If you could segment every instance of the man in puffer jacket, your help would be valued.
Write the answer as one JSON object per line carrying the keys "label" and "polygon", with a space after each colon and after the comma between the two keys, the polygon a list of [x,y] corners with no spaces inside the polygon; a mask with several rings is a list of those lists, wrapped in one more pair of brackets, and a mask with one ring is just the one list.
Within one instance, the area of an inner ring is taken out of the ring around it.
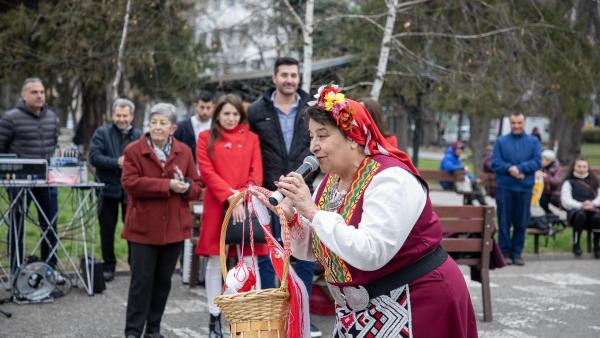
{"label": "man in puffer jacket", "polygon": [[[0,153],[12,153],[21,158],[49,159],[57,147],[59,129],[57,115],[45,105],[45,91],[42,81],[38,78],[29,78],[24,81],[21,92],[21,98],[17,103],[15,108],[8,111],[0,119]],[[41,229],[44,233],[50,224],[45,220],[53,220],[51,225],[54,231],[50,230],[46,232],[45,240],[41,240],[41,258],[52,267],[56,266],[56,255],[49,256],[57,242],[56,236],[57,188],[33,188],[31,191],[39,204],[38,215]],[[10,241],[10,271],[15,272],[22,262],[23,256],[23,223],[27,210],[22,210],[22,195],[18,195],[18,189],[10,188],[9,193],[14,207],[12,211],[14,216],[11,226],[13,234],[18,234],[17,238]],[[19,201],[13,202],[16,197]]]}

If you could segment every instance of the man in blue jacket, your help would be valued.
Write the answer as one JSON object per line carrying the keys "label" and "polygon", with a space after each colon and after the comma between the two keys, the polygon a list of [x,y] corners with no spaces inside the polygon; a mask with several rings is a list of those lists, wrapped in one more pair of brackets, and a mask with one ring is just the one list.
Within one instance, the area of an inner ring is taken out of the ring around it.
{"label": "man in blue jacket", "polygon": [[99,127],[94,133],[90,143],[89,156],[90,162],[96,169],[96,180],[105,184],[99,208],[99,217],[103,262],[103,276],[106,281],[112,281],[116,266],[116,259],[114,251],[114,238],[118,217],[119,205],[121,205],[122,220],[125,219],[127,196],[121,184],[121,172],[124,160],[123,151],[127,145],[141,136],[142,132],[131,124],[133,120],[135,107],[129,99],[118,98],[112,105],[112,123]]}
{"label": "man in blue jacket", "polygon": [[[536,138],[524,132],[525,116],[521,113],[512,113],[510,117],[511,133],[501,137],[495,142],[492,158],[492,167],[496,176],[496,191],[495,195],[497,207],[497,214],[499,226],[499,245],[506,259],[510,259],[513,264],[523,266],[524,262],[521,255],[524,246],[526,227],[529,222],[531,198],[535,172],[541,168],[541,146]],[[513,229],[511,238],[511,224]]]}

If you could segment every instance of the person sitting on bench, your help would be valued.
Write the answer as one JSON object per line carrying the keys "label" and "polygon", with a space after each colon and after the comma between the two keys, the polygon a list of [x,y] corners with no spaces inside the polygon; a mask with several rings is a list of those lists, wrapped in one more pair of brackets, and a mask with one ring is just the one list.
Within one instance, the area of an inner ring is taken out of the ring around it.
{"label": "person sitting on bench", "polygon": [[[446,150],[445,155],[440,163],[440,170],[444,171],[451,174],[457,171],[465,171],[466,178],[470,181],[472,193],[466,195],[466,204],[472,205],[475,198],[478,201],[480,205],[487,205],[480,186],[475,176],[469,172],[469,168],[463,165],[460,158],[464,151],[464,143],[460,141],[455,141]],[[450,181],[441,181],[440,184],[444,190],[455,190],[456,188],[455,183]]]}
{"label": "person sitting on bench", "polygon": [[576,257],[581,256],[582,252],[580,245],[580,238],[583,229],[587,228],[591,228],[593,232],[594,254],[595,258],[600,258],[600,208],[600,192],[598,179],[589,171],[589,162],[583,157],[578,157],[573,163],[563,184],[561,190],[561,202],[563,206],[567,211],[567,219],[573,228],[573,252]]}

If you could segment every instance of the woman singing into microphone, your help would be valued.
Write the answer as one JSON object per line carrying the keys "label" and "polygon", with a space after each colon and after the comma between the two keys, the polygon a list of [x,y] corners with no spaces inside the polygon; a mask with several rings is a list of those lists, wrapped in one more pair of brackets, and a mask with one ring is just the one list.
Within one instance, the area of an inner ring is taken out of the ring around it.
{"label": "woman singing into microphone", "polygon": [[369,114],[360,103],[345,98],[336,85],[320,88],[316,101],[307,111],[310,137],[310,151],[320,160],[320,169],[326,174],[313,197],[300,174],[291,173],[277,183],[278,190],[287,197],[281,204],[289,220],[296,211],[301,222],[294,224],[305,234],[292,241],[293,255],[300,259],[318,260],[325,269],[325,277],[336,304],[336,322],[333,337],[477,337],[475,314],[464,279],[456,264],[440,246],[442,235],[439,220],[432,208],[427,186],[406,154],[390,145],[381,134]]}

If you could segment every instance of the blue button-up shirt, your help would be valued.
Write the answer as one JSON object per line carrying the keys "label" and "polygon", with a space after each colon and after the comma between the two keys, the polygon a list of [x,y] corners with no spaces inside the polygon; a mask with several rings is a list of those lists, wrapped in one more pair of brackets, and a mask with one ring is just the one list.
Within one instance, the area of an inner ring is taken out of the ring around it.
{"label": "blue button-up shirt", "polygon": [[277,112],[286,148],[288,154],[290,151],[294,133],[294,126],[298,108],[300,100],[300,95],[296,94],[296,102],[292,106],[287,114],[283,112],[276,106],[275,101],[275,97],[276,91],[273,91],[271,98],[271,100]]}

